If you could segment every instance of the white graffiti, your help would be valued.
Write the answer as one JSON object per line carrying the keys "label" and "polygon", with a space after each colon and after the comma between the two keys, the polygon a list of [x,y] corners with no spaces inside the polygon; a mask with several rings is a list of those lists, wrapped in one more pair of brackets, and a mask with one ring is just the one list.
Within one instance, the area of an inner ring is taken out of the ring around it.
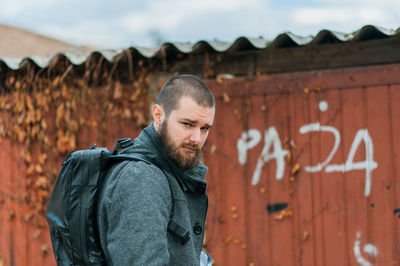
{"label": "white graffiti", "polygon": [[331,152],[325,161],[315,166],[305,166],[305,170],[309,172],[316,172],[320,171],[329,163],[336,152],[339,146],[340,142],[340,135],[339,131],[335,128],[330,126],[322,126],[321,127],[319,123],[312,123],[314,124],[310,124],[300,127],[300,132],[301,134],[305,134],[311,132],[320,131],[324,131],[333,133],[335,140],[334,146]]}
{"label": "white graffiti", "polygon": [[[364,195],[367,197],[370,195],[372,182],[372,171],[378,167],[378,163],[374,161],[373,148],[373,143],[370,135],[367,129],[360,129],[357,133],[353,141],[345,163],[341,164],[329,164],[337,151],[341,141],[341,137],[339,131],[335,128],[331,126],[322,126],[318,123],[313,123],[302,126],[300,129],[300,134],[306,134],[312,132],[328,132],[334,134],[335,142],[332,149],[327,158],[323,162],[313,166],[305,166],[304,171],[313,173],[324,170],[328,173],[335,172],[346,172],[354,170],[366,170]],[[264,164],[275,158],[277,167],[276,172],[276,179],[282,179],[285,171],[285,156],[290,152],[283,148],[276,128],[272,126],[265,132],[264,139],[264,146],[257,162],[252,179],[252,185],[258,185]],[[255,129],[251,129],[243,133],[237,144],[239,163],[243,165],[247,162],[247,152],[258,144],[261,140],[261,133]],[[354,158],[357,151],[360,147],[362,141],[364,144],[366,157],[364,161],[358,162],[354,162]],[[273,145],[273,152],[270,151]]]}
{"label": "white graffiti", "polygon": [[[335,128],[330,126],[322,126],[318,123],[313,123],[300,127],[300,133],[303,134],[311,132],[317,132],[321,131],[330,132],[334,135],[335,139],[334,147],[328,157],[324,162],[319,164],[315,166],[305,166],[305,171],[310,172],[317,172],[322,170],[326,165],[325,171],[329,173],[332,172],[345,172],[353,170],[366,170],[366,175],[364,195],[369,197],[371,188],[371,174],[373,170],[377,168],[377,164],[373,158],[373,145],[372,140],[369,134],[367,129],[362,129],[358,131],[355,137],[346,161],[344,164],[336,165],[327,165],[331,160],[335,154],[339,146],[341,140],[339,131]],[[362,162],[353,162],[355,154],[359,147],[362,140],[365,145],[366,160]]]}
{"label": "white graffiti", "polygon": [[[278,180],[283,178],[285,167],[285,157],[289,152],[288,150],[282,149],[282,145],[277,131],[275,127],[271,127],[265,132],[264,141],[264,146],[262,150],[261,154],[258,159],[253,176],[252,180],[252,184],[255,185],[258,183],[261,175],[264,164],[273,159],[275,159],[277,164],[276,177]],[[251,129],[246,132],[243,132],[241,138],[238,140],[237,145],[239,159],[239,163],[243,165],[247,162],[247,151],[255,146],[259,143],[261,139],[261,135],[259,131],[255,129]],[[270,151],[273,145],[273,152]]]}
{"label": "white graffiti", "polygon": [[[365,190],[364,193],[365,196],[369,196],[371,189],[371,177],[372,171],[378,167],[378,164],[374,161],[373,156],[373,145],[372,140],[369,134],[367,129],[360,129],[357,133],[353,142],[345,164],[337,165],[330,165],[325,168],[326,172],[334,172],[336,171],[345,172],[353,170],[366,170]],[[361,143],[362,140],[365,146],[366,160],[361,162],[353,162],[354,157],[357,150]]]}
{"label": "white graffiti", "polygon": [[[373,264],[366,260],[361,254],[360,244],[361,242],[360,240],[361,236],[361,232],[357,232],[356,237],[356,238],[353,250],[355,257],[358,263],[363,266],[373,266]],[[378,250],[374,245],[370,244],[365,244],[367,245],[364,245],[363,251],[373,257],[376,257],[378,254]]]}
{"label": "white graffiti", "polygon": [[325,112],[328,108],[328,103],[326,101],[323,101],[319,102],[319,109],[321,112]]}
{"label": "white graffiti", "polygon": [[[265,138],[264,136],[265,143],[263,149],[259,158],[257,162],[256,168],[253,175],[252,182],[253,185],[256,185],[259,181],[264,164],[272,159],[275,159],[277,164],[276,177],[278,180],[283,178],[285,167],[285,156],[290,152],[282,148],[281,142],[277,131],[274,127],[270,127],[265,133]],[[271,154],[270,151],[272,144],[274,149]]]}
{"label": "white graffiti", "polygon": [[251,129],[246,132],[243,132],[240,139],[239,139],[237,143],[237,147],[239,158],[239,163],[242,164],[242,165],[246,163],[247,159],[247,150],[248,150],[254,147],[259,143],[261,139],[261,135],[259,131],[254,129]]}

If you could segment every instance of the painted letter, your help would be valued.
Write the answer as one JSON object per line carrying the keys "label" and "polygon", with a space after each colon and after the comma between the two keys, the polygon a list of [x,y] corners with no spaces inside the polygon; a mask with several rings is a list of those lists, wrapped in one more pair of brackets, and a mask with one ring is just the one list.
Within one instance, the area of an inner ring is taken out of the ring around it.
{"label": "painted letter", "polygon": [[[372,266],[372,264],[366,260],[365,260],[361,254],[360,243],[361,233],[359,232],[357,232],[357,238],[354,245],[353,250],[355,256],[358,263],[363,266]],[[376,247],[374,245],[370,244],[366,244],[364,247],[363,251],[374,257],[375,257],[378,255],[378,251]]]}
{"label": "painted letter", "polygon": [[[370,195],[371,185],[371,175],[372,171],[378,167],[378,164],[374,161],[373,156],[373,145],[372,140],[369,134],[367,129],[360,129],[357,133],[353,142],[345,164],[337,165],[328,165],[325,170],[328,172],[334,172],[336,171],[345,172],[353,170],[366,170],[366,174],[365,187],[364,193],[366,197]],[[353,162],[355,154],[358,148],[361,143],[363,140],[365,146],[366,160],[361,162]]]}
{"label": "painted letter", "polygon": [[261,134],[258,130],[254,129],[250,129],[246,132],[243,132],[240,139],[238,140],[237,145],[239,164],[244,165],[247,161],[247,151],[252,148],[256,146],[260,141],[261,139]]}
{"label": "painted letter", "polygon": [[314,123],[306,125],[305,125],[300,128],[300,133],[303,134],[311,132],[317,132],[321,131],[330,132],[334,135],[335,139],[335,140],[334,146],[331,152],[325,161],[315,166],[306,166],[304,167],[307,172],[314,172],[321,171],[330,161],[336,152],[340,143],[340,135],[339,131],[335,128],[330,126],[322,126],[321,127],[319,123]]}
{"label": "painted letter", "polygon": [[[284,173],[285,167],[285,157],[288,153],[288,150],[281,149],[282,147],[277,130],[272,125],[265,133],[264,139],[265,143],[261,154],[258,159],[256,167],[253,176],[252,181],[252,185],[256,185],[259,181],[261,175],[262,169],[265,163],[272,159],[276,159],[277,168],[276,173],[276,179],[282,179]],[[274,149],[271,154],[270,151],[272,144]]]}

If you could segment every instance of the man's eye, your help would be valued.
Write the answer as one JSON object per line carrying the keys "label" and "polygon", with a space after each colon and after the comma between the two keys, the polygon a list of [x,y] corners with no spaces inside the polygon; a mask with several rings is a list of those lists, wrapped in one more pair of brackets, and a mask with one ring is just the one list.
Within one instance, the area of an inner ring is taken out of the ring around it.
{"label": "man's eye", "polygon": [[191,126],[191,124],[186,122],[183,122],[182,124],[187,127]]}

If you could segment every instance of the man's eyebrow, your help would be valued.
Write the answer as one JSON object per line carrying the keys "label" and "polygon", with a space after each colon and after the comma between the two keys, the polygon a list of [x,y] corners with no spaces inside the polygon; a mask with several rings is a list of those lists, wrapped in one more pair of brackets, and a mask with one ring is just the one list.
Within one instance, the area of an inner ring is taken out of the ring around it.
{"label": "man's eyebrow", "polygon": [[196,124],[199,122],[196,120],[192,120],[187,118],[183,118],[182,120],[188,122],[192,124]]}
{"label": "man's eyebrow", "polygon": [[[192,124],[196,124],[199,122],[197,120],[193,120],[186,118],[182,119],[183,121],[188,122]],[[212,123],[210,126],[210,124],[206,124],[204,125],[208,128],[211,128],[212,127]]]}

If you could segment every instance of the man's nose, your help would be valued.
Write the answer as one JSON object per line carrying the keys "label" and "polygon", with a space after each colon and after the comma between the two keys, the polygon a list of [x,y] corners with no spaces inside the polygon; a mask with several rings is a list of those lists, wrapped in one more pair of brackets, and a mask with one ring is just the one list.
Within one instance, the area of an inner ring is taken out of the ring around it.
{"label": "man's nose", "polygon": [[197,129],[194,129],[191,133],[189,140],[193,143],[197,144],[200,143],[201,139],[201,130],[196,128]]}

